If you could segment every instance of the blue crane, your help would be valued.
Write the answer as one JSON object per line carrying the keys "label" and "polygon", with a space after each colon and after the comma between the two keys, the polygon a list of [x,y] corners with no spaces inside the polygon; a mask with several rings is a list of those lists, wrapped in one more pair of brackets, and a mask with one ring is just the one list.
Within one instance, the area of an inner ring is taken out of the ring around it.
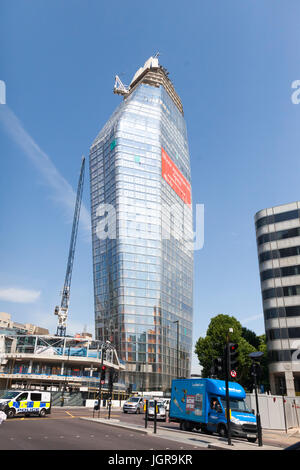
{"label": "blue crane", "polygon": [[71,237],[69,252],[67,266],[64,284],[62,292],[61,302],[60,306],[55,306],[54,314],[58,316],[57,336],[66,336],[66,324],[68,315],[70,292],[71,281],[75,250],[78,228],[80,212],[82,197],[84,176],[85,162],[85,158],[83,155],[82,160],[81,167],[78,185],[74,215],[73,222]]}

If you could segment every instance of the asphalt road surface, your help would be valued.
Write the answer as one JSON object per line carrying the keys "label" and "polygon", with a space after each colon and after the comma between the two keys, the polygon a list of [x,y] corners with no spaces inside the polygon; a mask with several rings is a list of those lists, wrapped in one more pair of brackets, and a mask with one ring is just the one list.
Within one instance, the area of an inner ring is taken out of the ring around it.
{"label": "asphalt road surface", "polygon": [[[122,429],[79,419],[81,417],[98,418],[98,412],[88,408],[79,408],[55,407],[50,414],[44,418],[32,417],[23,417],[6,420],[0,427],[0,450],[28,449],[32,450],[45,449],[70,450],[74,449],[91,450],[110,450],[114,449],[127,450],[135,449],[140,450],[152,449],[157,450],[173,450],[198,449],[200,447],[188,446],[179,442],[170,441],[151,435],[146,436],[127,429]],[[133,414],[125,414],[120,410],[112,409],[111,418],[117,419],[128,424],[144,426],[144,414],[137,415]],[[296,440],[281,440],[281,436],[264,430],[263,444],[277,445],[283,448],[299,440],[299,436]],[[171,423],[158,421],[157,426],[159,433],[159,428],[179,429],[178,423]],[[108,418],[108,409],[101,408],[100,418]],[[153,422],[149,421],[148,428],[153,428]],[[195,435],[202,434],[195,431]]]}
{"label": "asphalt road surface", "polygon": [[17,418],[9,419],[2,423],[0,427],[0,450],[116,450],[190,450],[200,449],[191,445],[187,445],[150,435],[145,435],[126,429],[115,428],[106,425],[80,419],[71,414],[71,411],[62,410],[42,418],[37,417]]}

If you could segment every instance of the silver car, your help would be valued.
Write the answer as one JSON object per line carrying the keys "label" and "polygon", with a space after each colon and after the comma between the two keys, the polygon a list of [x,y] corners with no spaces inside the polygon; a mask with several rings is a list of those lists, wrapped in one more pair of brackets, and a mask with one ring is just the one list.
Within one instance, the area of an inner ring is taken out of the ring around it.
{"label": "silver car", "polygon": [[[166,409],[163,402],[159,401],[158,403],[157,401],[157,411],[156,416],[157,420],[167,421],[166,420]],[[148,418],[149,420],[154,419],[155,411],[154,405],[154,401],[151,400],[149,403],[148,408]]]}
{"label": "silver car", "polygon": [[123,408],[123,412],[126,413],[134,413],[138,414],[142,412],[143,411],[143,407],[144,401],[143,397],[131,397],[124,403]]}

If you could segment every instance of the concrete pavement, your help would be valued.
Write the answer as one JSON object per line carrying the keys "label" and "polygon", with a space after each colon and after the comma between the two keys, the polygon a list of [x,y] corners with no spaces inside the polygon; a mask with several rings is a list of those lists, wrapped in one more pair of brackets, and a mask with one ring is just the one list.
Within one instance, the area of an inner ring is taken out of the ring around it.
{"label": "concrete pavement", "polygon": [[145,434],[154,435],[160,438],[176,441],[179,444],[193,445],[202,448],[208,448],[217,450],[280,450],[281,448],[277,446],[265,445],[259,447],[257,443],[250,443],[241,439],[233,439],[233,446],[228,446],[226,438],[225,440],[217,436],[208,435],[200,433],[167,429],[158,425],[156,435],[152,427],[145,428],[143,425],[134,425],[115,419],[96,418],[82,417],[81,419],[97,422],[111,426],[122,428],[126,428],[132,431]]}

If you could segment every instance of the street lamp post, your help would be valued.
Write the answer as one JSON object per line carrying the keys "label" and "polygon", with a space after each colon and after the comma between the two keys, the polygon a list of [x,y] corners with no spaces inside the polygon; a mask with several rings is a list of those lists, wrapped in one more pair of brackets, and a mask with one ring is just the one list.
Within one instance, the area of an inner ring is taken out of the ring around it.
{"label": "street lamp post", "polygon": [[233,331],[234,330],[230,327],[226,338],[226,343],[224,352],[225,354],[225,368],[226,366],[225,374],[225,378],[226,400],[226,407],[227,429],[227,439],[228,445],[232,445],[231,436],[231,423],[230,419],[231,417],[230,406],[229,385],[229,368],[230,364],[229,347],[230,335]]}
{"label": "street lamp post", "polygon": [[179,378],[179,320],[175,320],[177,321],[173,321],[173,324],[177,323],[177,331],[176,352],[177,368],[177,378]]}
{"label": "street lamp post", "polygon": [[145,382],[145,361],[142,362],[143,367],[142,374],[142,396],[144,396]]}
{"label": "street lamp post", "polygon": [[[103,364],[104,352],[111,348],[110,347],[111,343],[108,341],[107,340],[105,345],[104,343],[101,348],[101,362],[99,378],[99,383],[98,402],[98,419],[100,416],[101,400],[102,382],[101,377],[101,373],[103,366]],[[94,417],[94,413],[93,411],[93,415]],[[95,408],[94,409],[95,411]]]}
{"label": "street lamp post", "polygon": [[258,444],[259,446],[263,446],[262,439],[262,431],[259,407],[257,388],[258,384],[257,381],[259,373],[260,367],[260,366],[259,362],[262,357],[264,353],[262,352],[254,352],[249,354],[249,356],[252,360],[251,373],[254,379],[255,396],[256,400],[256,414],[257,426],[258,440]]}
{"label": "street lamp post", "polygon": [[[97,404],[98,410],[98,419],[100,415],[101,399],[101,391],[102,387],[101,374],[103,365],[104,347],[102,344],[101,349],[101,364],[99,374],[99,384],[98,401],[98,406]],[[93,415],[94,417],[94,413],[95,407],[93,411]]]}
{"label": "street lamp post", "polygon": [[[65,377],[62,391],[61,402],[61,407],[65,406],[64,405],[64,397],[66,386],[67,378],[66,374]],[[70,350],[71,345],[69,344],[68,350],[68,354],[66,364],[65,362],[66,370],[65,372],[67,373],[67,365],[69,364]]]}

